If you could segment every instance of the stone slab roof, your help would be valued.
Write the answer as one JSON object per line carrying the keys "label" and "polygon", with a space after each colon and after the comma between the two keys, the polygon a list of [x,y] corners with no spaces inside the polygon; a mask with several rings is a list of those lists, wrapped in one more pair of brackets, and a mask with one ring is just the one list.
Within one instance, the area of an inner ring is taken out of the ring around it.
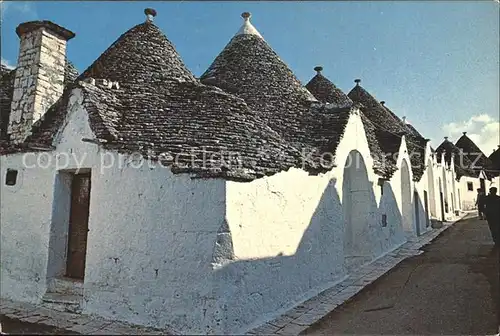
{"label": "stone slab roof", "polygon": [[[462,150],[464,156],[466,156],[468,160],[474,164],[474,167],[471,167],[475,170],[479,170],[483,169],[487,170],[492,164],[490,160],[479,148],[466,134],[465,131],[462,136],[459,138],[455,144],[456,147]],[[490,179],[493,175],[486,171],[486,174]]]}
{"label": "stone slab roof", "polygon": [[[323,153],[327,152],[334,155],[338,144],[343,136],[349,115],[353,110],[353,102],[333,85],[323,85],[328,83],[319,77],[313,81],[312,86],[317,88],[333,90],[337,92],[330,92],[318,99],[302,85],[290,69],[280,58],[253,26],[249,27],[248,13],[243,13],[245,21],[242,27],[221,52],[201,77],[201,81],[206,84],[215,86],[244,99],[250,108],[256,112],[268,125],[296,148],[304,149],[308,152],[313,152],[315,168],[321,172],[323,167],[318,166],[318,158]],[[381,151],[375,136],[373,126],[368,124],[367,137],[371,138],[370,148],[377,161],[382,155],[378,155]],[[377,162],[374,170],[384,176],[390,176],[394,170],[393,166],[380,164]],[[323,99],[334,95],[338,98],[332,99]],[[321,104],[321,100],[328,103],[332,100],[332,104]],[[364,117],[365,126],[370,122]]]}
{"label": "stone slab roof", "polygon": [[302,142],[306,135],[301,128],[301,115],[310,109],[311,101],[316,101],[313,95],[305,89],[289,68],[261,36],[254,33],[247,34],[240,30],[230,41],[200,78],[203,83],[218,87],[227,92],[232,93],[245,100],[250,107],[273,129],[279,133],[284,139],[294,143]]}
{"label": "stone slab roof", "polygon": [[321,73],[323,68],[318,66],[314,69],[318,72],[305,86],[307,90],[313,94],[315,98],[324,103],[329,103],[334,104],[340,106],[349,106],[353,104],[353,101],[340,89]]}
{"label": "stone slab roof", "polygon": [[[377,129],[365,115],[361,111],[361,116],[370,150],[371,155],[374,160],[374,170],[377,174],[389,179],[396,170],[396,162],[393,157],[385,157],[383,153],[391,152],[394,148],[398,148],[400,141],[388,133]],[[318,72],[309,82],[306,87],[319,101],[328,105],[331,104],[335,106],[355,106],[359,108],[362,105],[356,105],[343,91],[338,88],[327,78],[321,72],[323,68],[318,66],[314,69]],[[343,135],[343,128],[333,132],[335,139]],[[321,121],[316,127],[325,127]],[[311,133],[314,134],[315,130],[311,130]],[[386,145],[384,149],[381,146]],[[379,139],[385,140],[380,142]]]}
{"label": "stone slab roof", "polygon": [[[425,168],[425,151],[427,140],[421,137],[414,135],[411,131],[394,113],[384,106],[361,86],[358,84],[348,93],[348,97],[355,102],[362,104],[362,111],[366,116],[375,126],[379,130],[377,139],[381,147],[385,153],[394,153],[394,150],[399,149],[401,142],[401,136],[405,136],[408,150],[411,155],[410,158],[414,181],[419,181],[423,175]],[[387,133],[390,133],[395,136],[388,136]]]}
{"label": "stone slab roof", "polygon": [[467,156],[462,155],[461,150],[457,147],[450,141],[446,138],[436,149],[435,153],[437,156],[437,162],[441,164],[441,159],[442,153],[444,153],[445,163],[449,166],[451,162],[452,153],[454,157],[454,166],[456,175],[456,179],[459,180],[463,176],[478,178],[480,172],[474,172],[474,170],[470,169],[472,163]]}

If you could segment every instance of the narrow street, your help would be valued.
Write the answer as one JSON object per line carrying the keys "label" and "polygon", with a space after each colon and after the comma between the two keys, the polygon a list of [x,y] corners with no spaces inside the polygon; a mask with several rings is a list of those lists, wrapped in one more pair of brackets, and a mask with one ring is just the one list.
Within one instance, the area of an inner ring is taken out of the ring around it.
{"label": "narrow street", "polygon": [[491,335],[498,333],[498,326],[500,322],[499,269],[499,252],[494,247],[486,221],[471,218],[460,222],[444,232],[432,243],[423,248],[425,253],[406,260],[358,294],[303,332],[304,335],[360,334],[390,334]]}
{"label": "narrow street", "polygon": [[36,323],[30,323],[21,321],[16,319],[12,319],[4,315],[0,315],[0,321],[2,328],[2,332],[8,335],[78,335],[78,333],[71,332],[63,329],[58,328]]}

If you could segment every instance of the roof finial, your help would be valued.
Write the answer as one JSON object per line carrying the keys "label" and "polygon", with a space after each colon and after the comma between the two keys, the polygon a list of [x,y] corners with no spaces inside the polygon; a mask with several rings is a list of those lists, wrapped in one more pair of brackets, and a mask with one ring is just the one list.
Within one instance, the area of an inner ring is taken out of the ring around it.
{"label": "roof finial", "polygon": [[468,132],[463,132],[463,135],[466,135],[467,133]]}
{"label": "roof finial", "polygon": [[406,116],[403,116],[402,119],[403,123],[406,123]]}
{"label": "roof finial", "polygon": [[314,66],[314,70],[318,73],[316,74],[320,74],[323,69],[323,67],[321,66],[317,66],[315,68]]}
{"label": "roof finial", "polygon": [[356,84],[356,86],[359,86],[359,84],[361,81],[361,79],[355,79],[354,81]]}
{"label": "roof finial", "polygon": [[146,21],[148,22],[152,22],[154,17],[158,14],[157,13],[155,9],[151,8],[146,8],[144,11],[144,12],[147,17]]}
{"label": "roof finial", "polygon": [[239,30],[236,34],[237,35],[253,35],[262,38],[260,34],[250,22],[251,13],[249,12],[244,12],[240,15],[244,20],[243,24]]}
{"label": "roof finial", "polygon": [[380,101],[380,103],[383,107],[385,105],[385,101]]}
{"label": "roof finial", "polygon": [[447,141],[448,140],[448,136],[446,136],[443,138]]}

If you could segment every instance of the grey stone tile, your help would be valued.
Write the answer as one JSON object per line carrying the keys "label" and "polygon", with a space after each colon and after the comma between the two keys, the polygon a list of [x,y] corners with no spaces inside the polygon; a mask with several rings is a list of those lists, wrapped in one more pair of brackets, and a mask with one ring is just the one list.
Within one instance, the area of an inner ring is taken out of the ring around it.
{"label": "grey stone tile", "polygon": [[257,334],[271,334],[281,329],[279,327],[272,325],[268,323],[266,323],[261,326],[250,331]]}
{"label": "grey stone tile", "polygon": [[299,325],[292,322],[288,324],[283,328],[278,331],[277,334],[282,335],[297,335],[306,329],[309,326]]}
{"label": "grey stone tile", "polygon": [[308,326],[311,325],[317,321],[324,316],[324,313],[318,310],[314,310],[304,314],[298,318],[292,321],[295,324]]}
{"label": "grey stone tile", "polygon": [[287,324],[295,319],[296,318],[287,315],[283,315],[278,318],[269,322],[268,323],[278,327],[281,328],[282,328]]}

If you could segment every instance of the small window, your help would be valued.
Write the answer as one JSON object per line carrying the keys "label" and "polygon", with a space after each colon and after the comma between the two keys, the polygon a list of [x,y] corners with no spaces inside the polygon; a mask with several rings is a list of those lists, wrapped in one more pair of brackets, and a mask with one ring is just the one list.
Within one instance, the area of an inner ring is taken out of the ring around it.
{"label": "small window", "polygon": [[467,187],[468,191],[472,191],[474,190],[473,187],[473,182],[467,182]]}
{"label": "small window", "polygon": [[6,175],[5,184],[9,186],[12,186],[16,184],[17,180],[18,171],[16,170],[8,169]]}
{"label": "small window", "polygon": [[387,216],[386,214],[382,214],[382,227],[387,227]]}

